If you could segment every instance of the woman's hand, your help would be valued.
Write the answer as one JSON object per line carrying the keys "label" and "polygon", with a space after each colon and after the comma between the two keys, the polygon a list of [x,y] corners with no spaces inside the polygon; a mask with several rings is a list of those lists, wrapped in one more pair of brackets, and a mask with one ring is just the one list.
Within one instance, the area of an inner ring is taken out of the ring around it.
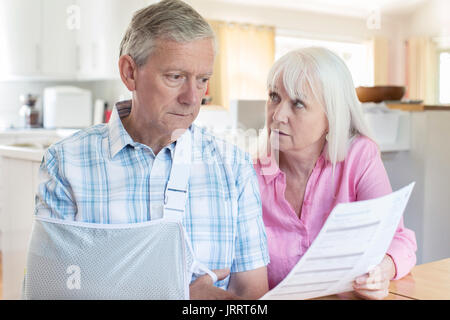
{"label": "woman's hand", "polygon": [[366,299],[380,300],[386,297],[389,293],[388,288],[389,288],[390,280],[395,276],[396,272],[395,265],[392,259],[389,255],[385,255],[381,263],[378,265],[368,273],[355,279],[353,286],[356,293],[363,298]]}

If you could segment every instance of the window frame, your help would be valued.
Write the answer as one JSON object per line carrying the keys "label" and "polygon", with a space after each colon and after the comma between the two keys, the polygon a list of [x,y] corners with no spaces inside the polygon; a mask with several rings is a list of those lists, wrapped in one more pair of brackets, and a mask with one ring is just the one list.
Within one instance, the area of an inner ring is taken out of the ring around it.
{"label": "window frame", "polygon": [[[437,72],[437,89],[436,87],[437,94],[437,98],[438,104],[450,104],[450,99],[446,102],[442,102],[441,99],[441,61],[440,61],[442,52],[443,53],[448,53],[450,56],[450,48],[447,48],[443,49],[439,49],[436,51],[437,55],[437,65],[438,63]],[[450,79],[450,74],[449,77]]]}

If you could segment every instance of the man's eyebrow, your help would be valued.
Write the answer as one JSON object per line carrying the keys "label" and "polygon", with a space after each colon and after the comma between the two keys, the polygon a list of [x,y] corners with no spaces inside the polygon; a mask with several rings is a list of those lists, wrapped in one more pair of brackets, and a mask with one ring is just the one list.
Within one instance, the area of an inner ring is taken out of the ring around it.
{"label": "man's eyebrow", "polygon": [[[168,72],[177,72],[185,74],[189,74],[191,73],[181,68],[179,68],[175,66],[171,67],[169,67],[161,69],[161,71],[165,73]],[[211,70],[210,72],[200,73],[199,76],[212,76],[213,72]]]}

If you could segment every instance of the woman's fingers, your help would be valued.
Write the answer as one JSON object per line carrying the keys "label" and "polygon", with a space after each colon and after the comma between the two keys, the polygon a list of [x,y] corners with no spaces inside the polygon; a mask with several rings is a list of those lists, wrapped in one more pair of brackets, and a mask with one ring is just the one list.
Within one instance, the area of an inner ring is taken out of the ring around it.
{"label": "woman's fingers", "polygon": [[385,298],[389,293],[389,288],[390,280],[395,274],[395,267],[391,258],[386,255],[382,262],[374,268],[369,272],[355,279],[353,283],[353,287],[356,293],[364,298],[369,299],[377,299],[377,300]]}
{"label": "woman's fingers", "polygon": [[386,291],[389,286],[389,279],[386,278],[381,271],[381,269],[377,266],[367,274],[359,277],[356,279],[353,285],[355,291]]}
{"label": "woman's fingers", "polygon": [[384,275],[381,271],[381,270],[379,266],[377,266],[367,274],[366,274],[355,279],[354,284],[354,286],[359,288],[366,289],[372,289],[370,290],[376,289],[378,285],[383,284],[387,281],[388,284],[390,282],[389,281]]}

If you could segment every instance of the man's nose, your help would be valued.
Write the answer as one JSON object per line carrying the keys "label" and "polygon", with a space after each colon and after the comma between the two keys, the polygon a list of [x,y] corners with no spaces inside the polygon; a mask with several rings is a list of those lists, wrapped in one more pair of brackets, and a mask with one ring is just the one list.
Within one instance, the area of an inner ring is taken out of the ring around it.
{"label": "man's nose", "polygon": [[188,80],[183,84],[179,98],[179,102],[184,105],[189,106],[194,106],[198,104],[199,100],[199,90],[197,87],[196,81],[194,80]]}

